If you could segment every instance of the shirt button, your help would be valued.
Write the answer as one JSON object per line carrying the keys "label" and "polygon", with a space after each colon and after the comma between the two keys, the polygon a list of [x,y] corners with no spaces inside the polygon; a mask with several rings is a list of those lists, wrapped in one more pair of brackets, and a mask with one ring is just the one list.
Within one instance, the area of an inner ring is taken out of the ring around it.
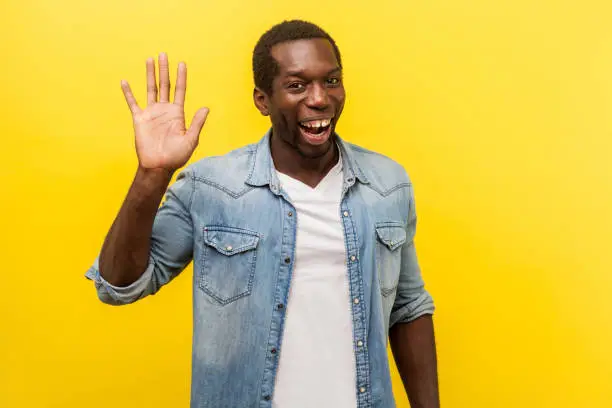
{"label": "shirt button", "polygon": [[359,393],[365,393],[366,390],[365,387],[360,387],[359,391],[361,392]]}
{"label": "shirt button", "polygon": [[276,348],[272,348],[271,351],[272,354],[276,354],[277,350]]}
{"label": "shirt button", "polygon": [[359,298],[354,298],[354,302],[355,304],[359,304],[360,301]]}
{"label": "shirt button", "polygon": [[285,263],[288,264],[292,261],[291,260],[289,257],[286,257],[284,260]]}
{"label": "shirt button", "polygon": [[268,395],[266,395],[262,398],[266,401],[269,401],[270,400],[270,396]]}
{"label": "shirt button", "polygon": [[357,343],[358,347],[362,347],[363,345],[363,343],[360,339]]}
{"label": "shirt button", "polygon": [[350,258],[351,261],[355,261],[356,259],[356,258],[353,254]]}
{"label": "shirt button", "polygon": [[281,303],[277,305],[277,309],[279,309],[279,310],[284,308],[284,304]]}
{"label": "shirt button", "polygon": [[290,216],[291,218],[293,214],[290,210],[288,213],[289,218]]}
{"label": "shirt button", "polygon": [[349,215],[348,211],[344,211],[343,214],[345,217],[348,217]]}
{"label": "shirt button", "polygon": [[230,251],[234,248],[230,245],[228,245],[226,248],[227,251]]}

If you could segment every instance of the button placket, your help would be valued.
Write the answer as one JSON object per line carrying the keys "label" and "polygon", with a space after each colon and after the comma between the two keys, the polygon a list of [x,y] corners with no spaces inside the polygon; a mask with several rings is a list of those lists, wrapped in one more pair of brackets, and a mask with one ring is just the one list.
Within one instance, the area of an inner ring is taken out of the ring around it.
{"label": "button placket", "polygon": [[368,350],[366,346],[365,319],[365,309],[363,306],[363,280],[360,274],[357,240],[355,233],[355,227],[352,215],[354,215],[346,206],[346,202],[343,198],[341,205],[341,219],[344,229],[344,235],[346,243],[347,257],[346,265],[348,269],[352,308],[353,330],[353,341],[356,346],[354,350],[357,364],[357,378],[358,408],[364,408],[370,406],[371,402],[371,397],[369,391],[370,377],[369,373],[370,367],[368,354]]}
{"label": "button placket", "polygon": [[[261,388],[262,407],[269,408],[274,386],[274,371],[277,367],[281,345],[280,341],[283,328],[283,317],[287,308],[286,301],[288,294],[292,270],[292,257],[294,249],[296,234],[295,226],[297,219],[297,214],[283,193],[281,198],[281,211],[279,215],[282,219],[282,232],[281,255],[280,261],[277,267],[281,270],[277,281],[275,289],[273,308],[274,315],[268,338],[266,358],[266,368],[264,372],[264,378]],[[280,187],[274,186],[273,192],[278,193]]]}

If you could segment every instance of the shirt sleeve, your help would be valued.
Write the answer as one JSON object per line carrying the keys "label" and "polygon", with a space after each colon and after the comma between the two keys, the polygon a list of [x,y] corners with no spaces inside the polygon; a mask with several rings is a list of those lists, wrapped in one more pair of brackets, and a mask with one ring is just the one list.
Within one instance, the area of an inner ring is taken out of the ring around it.
{"label": "shirt sleeve", "polygon": [[414,237],[416,232],[416,216],[413,187],[410,184],[409,191],[409,210],[407,228],[407,238],[401,249],[401,257],[402,261],[396,297],[391,313],[389,327],[397,323],[404,323],[412,321],[423,315],[434,313],[434,303],[432,297],[425,288],[425,287],[417,257],[414,241]]}
{"label": "shirt sleeve", "polygon": [[191,261],[193,256],[193,223],[190,211],[194,185],[189,173],[185,171],[177,175],[177,180],[171,185],[166,193],[165,200],[157,211],[152,230],[150,251],[147,268],[139,278],[128,286],[120,287],[112,285],[103,279],[99,271],[99,254],[85,274],[86,278],[94,282],[94,286],[99,299],[104,303],[115,305],[123,305],[132,303],[142,298],[156,293],[165,285],[181,273]]}

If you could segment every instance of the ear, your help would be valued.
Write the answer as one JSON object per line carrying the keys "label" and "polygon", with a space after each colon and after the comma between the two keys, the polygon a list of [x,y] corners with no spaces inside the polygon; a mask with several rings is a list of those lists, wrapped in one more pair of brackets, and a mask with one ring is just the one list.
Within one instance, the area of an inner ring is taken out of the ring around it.
{"label": "ear", "polygon": [[264,116],[269,116],[270,112],[268,107],[269,105],[269,101],[268,97],[264,92],[257,88],[254,88],[253,97],[255,105],[260,112]]}

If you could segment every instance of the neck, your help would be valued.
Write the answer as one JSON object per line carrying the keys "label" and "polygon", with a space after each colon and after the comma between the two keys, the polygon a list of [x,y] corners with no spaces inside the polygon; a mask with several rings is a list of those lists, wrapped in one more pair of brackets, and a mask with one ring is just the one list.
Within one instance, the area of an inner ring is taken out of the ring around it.
{"label": "neck", "polygon": [[338,162],[339,154],[337,146],[332,136],[332,148],[320,157],[310,158],[303,155],[293,146],[286,142],[281,137],[275,136],[273,131],[270,143],[271,153],[275,168],[280,172],[298,180],[314,188]]}

